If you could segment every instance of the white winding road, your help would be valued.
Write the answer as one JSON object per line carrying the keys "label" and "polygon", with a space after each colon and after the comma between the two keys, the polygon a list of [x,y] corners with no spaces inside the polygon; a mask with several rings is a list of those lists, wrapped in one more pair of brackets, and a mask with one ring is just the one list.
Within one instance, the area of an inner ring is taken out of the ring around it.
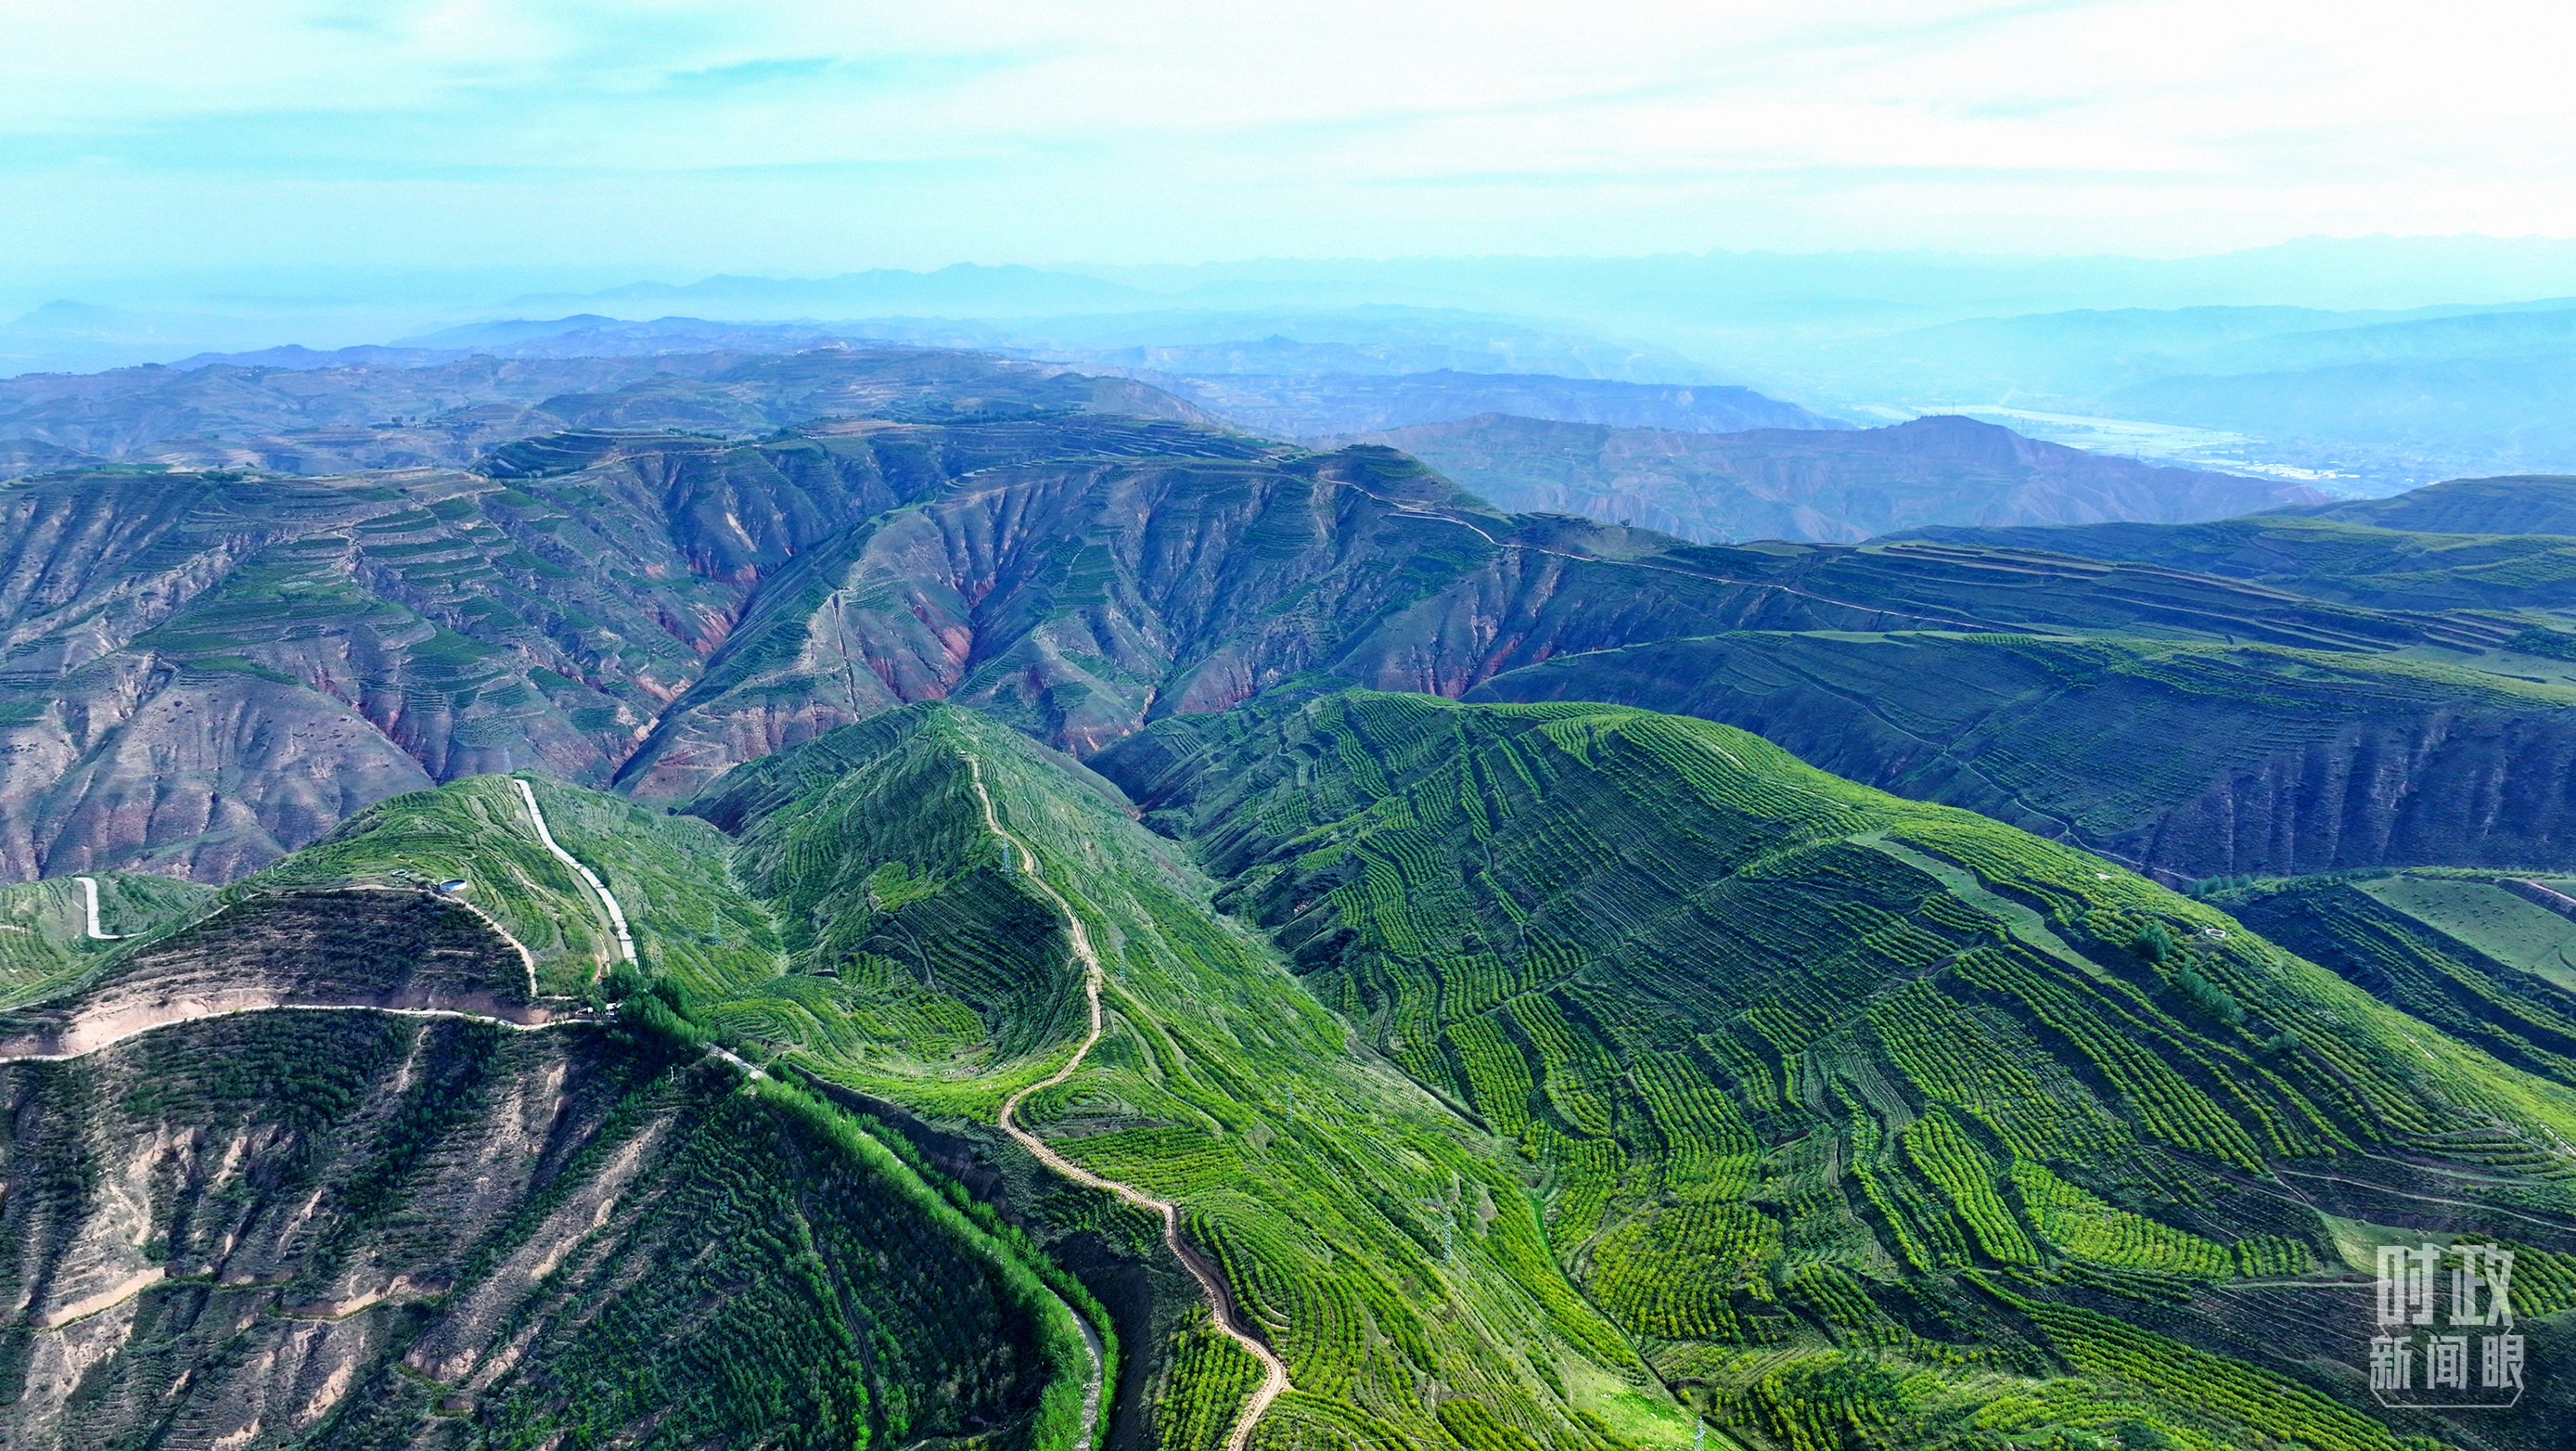
{"label": "white winding road", "polygon": [[[1236,1321],[1227,1289],[1216,1268],[1184,1240],[1180,1205],[1152,1197],[1132,1186],[1100,1176],[1067,1159],[1014,1120],[1018,1106],[1028,1095],[1063,1084],[1078,1070],[1104,1032],[1101,998],[1104,970],[1078,914],[1042,874],[1035,852],[1001,827],[980,773],[980,760],[970,753],[964,755],[987,827],[1017,857],[1020,872],[1056,905],[1067,923],[1071,946],[1084,967],[1090,1029],[1078,1049],[1057,1072],[1010,1095],[999,1109],[999,1127],[1048,1167],[1079,1183],[1113,1193],[1126,1202],[1160,1213],[1166,1246],[1199,1283],[1209,1303],[1216,1328],[1261,1361],[1266,1374],[1246,1403],[1224,1444],[1225,1451],[1243,1451],[1253,1429],[1272,1403],[1292,1386],[1284,1361]],[[1095,1377],[1086,1405],[1096,1416],[1098,1350],[1094,1340]]]}
{"label": "white winding road", "polygon": [[637,962],[638,958],[626,918],[619,904],[599,876],[560,846],[549,830],[530,783],[524,778],[513,777],[539,839],[548,851],[568,866],[593,889],[604,906],[623,959],[629,963]]}
{"label": "white winding road", "polygon": [[81,875],[72,878],[81,885],[84,893],[86,913],[86,936],[93,940],[109,941],[122,939],[123,934],[109,934],[102,931],[99,913],[99,895],[97,883],[93,877]]}

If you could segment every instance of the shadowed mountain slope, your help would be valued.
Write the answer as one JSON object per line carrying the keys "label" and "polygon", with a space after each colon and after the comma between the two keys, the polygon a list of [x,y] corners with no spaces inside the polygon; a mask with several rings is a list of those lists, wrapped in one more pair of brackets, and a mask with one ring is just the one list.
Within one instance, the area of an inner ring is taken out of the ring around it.
{"label": "shadowed mountain slope", "polygon": [[2388,656],[2255,646],[2006,636],[1739,633],[1563,656],[1488,679],[1467,698],[1497,701],[1593,700],[1704,717],[1755,732],[1822,768],[1909,797],[1964,807],[2169,878],[2306,872],[2397,864],[2576,864],[2576,690]]}
{"label": "shadowed mountain slope", "polygon": [[2053,528],[1924,528],[1906,536],[1962,546],[2040,551],[2100,560],[2152,565],[2214,576],[2276,583],[2317,598],[2393,610],[2532,610],[2576,607],[2576,539],[2544,534],[2452,534],[2374,527],[2327,518],[2269,514],[2194,524],[2111,523]]}
{"label": "shadowed mountain slope", "polygon": [[2304,486],[2143,463],[2028,439],[1994,425],[1949,415],[1864,431],[1814,432],[1767,427],[1755,432],[1686,433],[1492,414],[1370,433],[1364,439],[1405,450],[1509,511],[1546,510],[1628,521],[1701,541],[1769,539],[1851,542],[1929,524],[2046,525],[2130,519],[2179,523],[2322,499]]}
{"label": "shadowed mountain slope", "polygon": [[1095,748],[1160,715],[1222,708],[1296,672],[1318,668],[1372,686],[1454,695],[1503,670],[1570,652],[1726,629],[2100,629],[2185,639],[2247,638],[2325,649],[2478,648],[2514,633],[2497,622],[2367,611],[2176,571],[1920,543],[1883,547],[1685,545],[1661,535],[1553,515],[1503,516],[1393,450],[1360,446],[1320,455],[993,469],[965,487],[857,527],[780,574],[618,777],[642,795],[679,794],[728,765],[907,699],[942,698],[973,705],[1077,752]]}

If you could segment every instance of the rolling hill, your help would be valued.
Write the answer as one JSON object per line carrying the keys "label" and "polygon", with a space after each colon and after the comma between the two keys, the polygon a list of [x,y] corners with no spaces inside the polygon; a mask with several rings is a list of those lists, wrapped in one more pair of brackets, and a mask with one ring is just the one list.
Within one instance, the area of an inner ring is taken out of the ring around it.
{"label": "rolling hill", "polygon": [[2303,873],[2396,865],[2575,865],[2576,689],[2392,656],[2241,645],[2019,635],[1763,633],[1671,640],[1561,657],[1494,676],[1465,697],[1477,701],[1599,701],[1699,716],[1753,731],[1815,765],[1907,797],[1961,806],[2169,879]]}
{"label": "rolling hill", "polygon": [[[1904,803],[1815,772],[1758,738],[1715,725],[1591,704],[1472,707],[1413,696],[1300,693],[1219,715],[1167,720],[1094,759],[1225,885],[1217,901],[1271,930],[1310,988],[1376,1046],[1547,1167],[1549,1242],[1587,1296],[1644,1345],[1659,1376],[1732,1426],[1777,1446],[1970,1444],[1968,1426],[2206,1444],[2396,1445],[2385,1424],[2340,1408],[2368,1403],[2341,1350],[2370,1327],[2326,1287],[2355,1256],[2327,1227],[2566,1214],[2551,1137],[2532,1129],[2576,1099],[2426,1029],[2215,912],[2101,862],[1963,812]],[[2510,1418],[2393,1422],[2461,1444],[2515,1444],[2562,1415],[2527,1404]]]}
{"label": "rolling hill", "polygon": [[2393,530],[2476,535],[2515,534],[2576,535],[2576,478],[2561,476],[2515,476],[2509,477],[2452,480],[2383,499],[2341,501],[2333,504],[2281,510],[2346,523]]}

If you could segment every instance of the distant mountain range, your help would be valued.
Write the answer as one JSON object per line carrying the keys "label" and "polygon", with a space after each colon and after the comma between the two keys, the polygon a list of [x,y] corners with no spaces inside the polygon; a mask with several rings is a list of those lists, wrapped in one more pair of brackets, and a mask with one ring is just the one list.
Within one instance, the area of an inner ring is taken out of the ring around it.
{"label": "distant mountain range", "polygon": [[1089,377],[1044,365],[930,350],[832,348],[800,353],[698,353],[599,358],[468,359],[425,367],[247,368],[227,363],[183,370],[151,366],[84,376],[45,375],[0,381],[0,440],[0,470],[22,474],[105,460],[312,474],[466,463],[498,444],[567,428],[692,430],[728,436],[762,433],[791,422],[834,416],[915,417],[922,408],[1011,415],[1093,408],[1214,425],[1218,421],[1190,404],[1130,379]]}
{"label": "distant mountain range", "polygon": [[1792,390],[1840,405],[1997,406],[2076,416],[2065,438],[2083,437],[2083,417],[2137,420],[2232,435],[2275,462],[2356,476],[2371,493],[2470,471],[2576,470],[2576,300],[2559,297],[2502,306],[2436,306],[2405,312],[2338,312],[2286,307],[2202,307],[2163,311],[2081,311],[1967,320],[1898,333],[1790,344],[1777,376]]}
{"label": "distant mountain range", "polygon": [[1243,427],[1276,437],[1311,438],[1346,436],[1490,414],[1509,414],[1568,422],[1709,433],[1765,428],[1844,430],[1851,425],[1741,387],[1652,384],[1519,373],[1462,372],[1444,369],[1397,375],[1331,373],[1305,376],[1184,375],[1151,371],[1137,374]]}
{"label": "distant mountain range", "polygon": [[1364,434],[1355,440],[1402,448],[1505,509],[1569,513],[1618,520],[1710,542],[1764,539],[1854,542],[1931,522],[2062,524],[2115,520],[2180,522],[2324,502],[2324,496],[2302,485],[2154,465],[2032,440],[2001,427],[1958,417],[1933,417],[1866,431],[1763,430],[1708,434],[1489,415]]}

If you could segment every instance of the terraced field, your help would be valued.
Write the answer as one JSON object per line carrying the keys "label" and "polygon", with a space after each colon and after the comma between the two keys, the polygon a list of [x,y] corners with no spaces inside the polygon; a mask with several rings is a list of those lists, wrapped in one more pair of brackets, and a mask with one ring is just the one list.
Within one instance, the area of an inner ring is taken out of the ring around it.
{"label": "terraced field", "polygon": [[2221,913],[2092,858],[1958,812],[1911,804],[1815,772],[1755,736],[1705,723],[1599,706],[1474,707],[1356,692],[1301,698],[1157,727],[1096,760],[1227,883],[1219,901],[1270,927],[1315,992],[1417,1079],[1461,1101],[1545,1172],[1549,1252],[1670,1383],[1748,1435],[1785,1445],[1930,1444],[1975,1426],[2112,1436],[2125,1419],[2186,1445],[2390,1445],[2400,1433],[2514,1446],[2549,1421],[2378,1421],[2351,1376],[2368,1319],[2328,1215],[2391,1242],[2422,1222],[2514,1228],[2548,1266],[2576,1228],[2576,1097],[2399,1015]]}
{"label": "terraced field", "polygon": [[1478,701],[1590,700],[1696,715],[1753,731],[1822,768],[1906,796],[1965,808],[2177,880],[2245,874],[2286,875],[2371,866],[2576,863],[2576,689],[2397,655],[2118,638],[2012,635],[1741,632],[1562,656],[1490,678],[1466,697]]}

